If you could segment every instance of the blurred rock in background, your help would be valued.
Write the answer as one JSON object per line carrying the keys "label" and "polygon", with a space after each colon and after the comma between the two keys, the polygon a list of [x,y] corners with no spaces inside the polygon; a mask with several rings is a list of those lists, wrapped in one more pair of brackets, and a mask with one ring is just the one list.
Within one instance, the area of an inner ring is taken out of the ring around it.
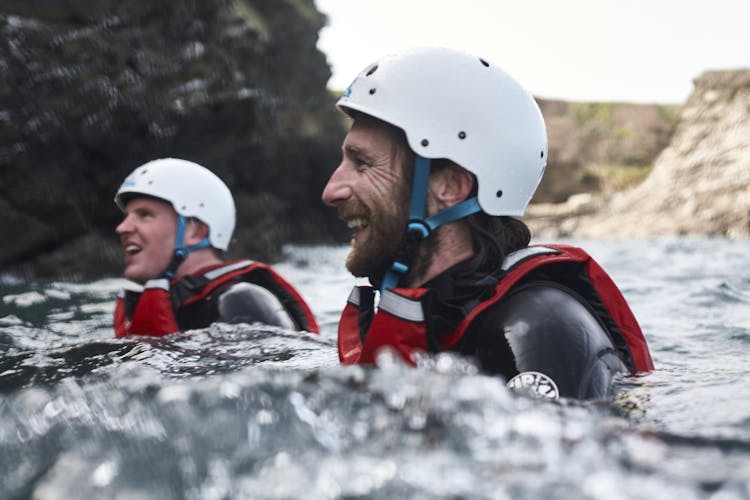
{"label": "blurred rock in background", "polygon": [[644,181],[626,190],[615,192],[601,192],[573,197],[566,203],[555,205],[546,204],[530,207],[528,220],[537,235],[545,238],[567,236],[582,238],[643,238],[695,235],[737,238],[750,236],[750,101],[750,69],[707,71],[694,80],[694,90],[680,110],[676,128],[667,146],[656,158],[653,169]]}
{"label": "blurred rock in background", "polygon": [[315,242],[342,236],[343,228],[332,209],[323,206],[319,196],[330,171],[337,163],[344,130],[334,99],[325,88],[331,72],[324,56],[316,47],[318,33],[326,21],[311,0],[175,0],[168,2],[122,2],[114,0],[5,0],[0,7],[0,72],[0,229],[4,237],[0,249],[0,272],[42,277],[94,277],[120,274],[122,258],[114,229],[121,217],[112,197],[127,174],[144,161],[171,155],[199,162],[215,172],[233,189],[238,209],[238,225],[229,256],[275,260],[286,242]]}
{"label": "blurred rock in background", "polygon": [[[114,0],[3,0],[0,9],[0,167],[0,274],[47,278],[91,278],[120,275],[123,257],[114,229],[122,218],[112,199],[124,177],[137,166],[155,158],[173,156],[196,161],[215,171],[233,190],[238,210],[238,225],[228,258],[249,257],[273,262],[280,257],[283,243],[345,242],[346,230],[334,211],[320,202],[321,189],[338,161],[346,123],[326,85],[331,72],[324,56],[315,46],[326,20],[311,0],[175,0],[168,2],[122,2]],[[750,233],[748,188],[750,172],[750,70],[709,72],[696,79],[694,93],[684,105],[569,102],[538,98],[548,127],[550,163],[525,218],[538,237],[596,237],[698,234],[740,236]]]}
{"label": "blurred rock in background", "polygon": [[670,141],[677,119],[679,105],[619,103],[607,102],[572,102],[544,99],[537,99],[548,129],[549,143],[549,164],[541,183],[533,199],[533,203],[563,203],[571,196],[581,193],[617,191],[629,187],[643,180],[650,171],[655,159]]}

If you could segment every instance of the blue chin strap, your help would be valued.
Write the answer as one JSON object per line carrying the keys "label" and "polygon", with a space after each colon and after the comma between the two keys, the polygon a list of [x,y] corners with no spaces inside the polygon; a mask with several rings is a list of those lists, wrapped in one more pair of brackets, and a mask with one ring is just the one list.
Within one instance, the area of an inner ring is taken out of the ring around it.
{"label": "blue chin strap", "polygon": [[172,279],[178,267],[187,257],[193,251],[211,246],[209,238],[205,238],[194,245],[187,247],[184,246],[184,242],[185,228],[187,224],[187,218],[181,215],[178,215],[177,229],[176,231],[175,248],[173,256],[169,266],[164,272],[164,276],[168,279]]}
{"label": "blue chin strap", "polygon": [[481,210],[476,197],[472,197],[427,218],[424,217],[426,205],[427,188],[431,163],[431,159],[416,155],[414,176],[412,186],[409,220],[405,235],[401,242],[393,263],[384,276],[381,284],[380,291],[397,287],[400,279],[408,273],[411,262],[415,257],[420,242],[428,237],[434,229],[445,223],[461,219]]}

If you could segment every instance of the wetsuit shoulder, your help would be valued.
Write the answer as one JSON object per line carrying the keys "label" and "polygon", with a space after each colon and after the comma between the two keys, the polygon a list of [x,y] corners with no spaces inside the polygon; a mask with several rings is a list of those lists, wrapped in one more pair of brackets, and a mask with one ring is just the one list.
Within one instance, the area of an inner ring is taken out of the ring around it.
{"label": "wetsuit shoulder", "polygon": [[297,327],[279,299],[267,289],[259,285],[247,282],[239,282],[229,286],[218,296],[218,317],[216,321],[228,323],[252,323],[257,322],[289,329],[296,329]]}
{"label": "wetsuit shoulder", "polygon": [[467,332],[467,341],[461,351],[472,350],[484,368],[509,378],[524,372],[540,372],[553,380],[560,396],[586,399],[607,397],[611,395],[614,374],[627,370],[619,358],[605,329],[585,303],[572,290],[552,282],[533,282],[521,286],[495,305],[481,314]]}

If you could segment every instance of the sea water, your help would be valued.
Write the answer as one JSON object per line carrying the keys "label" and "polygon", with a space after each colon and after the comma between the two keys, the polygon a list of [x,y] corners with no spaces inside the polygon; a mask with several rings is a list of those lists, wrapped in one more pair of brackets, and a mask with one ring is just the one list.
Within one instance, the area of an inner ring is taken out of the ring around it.
{"label": "sea water", "polygon": [[619,396],[613,401],[541,401],[508,391],[502,378],[481,375],[469,361],[446,354],[425,358],[415,370],[384,354],[377,369],[338,366],[335,340],[337,320],[354,280],[344,271],[345,247],[288,247],[283,263],[274,266],[305,295],[320,321],[321,336],[254,325],[221,325],[160,338],[114,338],[111,326],[113,300],[123,281],[115,278],[92,282],[22,282],[4,276],[0,304],[0,499],[53,499],[104,498],[131,499],[337,498],[596,499],[750,499],[750,259],[747,240],[687,239],[604,242],[576,240],[604,266],[621,288],[645,331],[657,370],[644,376],[619,380]]}

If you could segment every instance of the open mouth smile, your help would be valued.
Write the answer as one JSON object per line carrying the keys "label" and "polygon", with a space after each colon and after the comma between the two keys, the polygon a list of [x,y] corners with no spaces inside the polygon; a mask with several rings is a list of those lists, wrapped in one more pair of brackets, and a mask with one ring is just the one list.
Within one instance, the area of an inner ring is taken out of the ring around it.
{"label": "open mouth smile", "polygon": [[346,220],[347,228],[352,231],[352,240],[355,240],[359,234],[360,234],[369,227],[367,220],[363,217],[357,217]]}
{"label": "open mouth smile", "polygon": [[128,255],[134,255],[140,252],[142,249],[139,245],[133,244],[129,244],[124,247],[125,254]]}
{"label": "open mouth smile", "polygon": [[346,221],[348,228],[357,231],[363,229],[367,227],[367,221],[363,218],[354,218]]}

